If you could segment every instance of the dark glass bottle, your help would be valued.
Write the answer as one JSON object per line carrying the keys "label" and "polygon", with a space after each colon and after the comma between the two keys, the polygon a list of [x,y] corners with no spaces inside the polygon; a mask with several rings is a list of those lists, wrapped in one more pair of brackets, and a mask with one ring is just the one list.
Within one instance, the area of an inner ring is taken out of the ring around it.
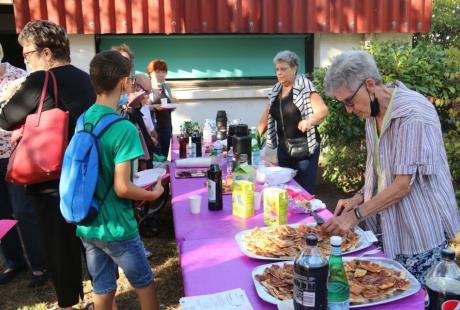
{"label": "dark glass bottle", "polygon": [[202,157],[202,139],[201,134],[197,133],[192,136],[192,143],[195,143],[196,147],[196,157]]}
{"label": "dark glass bottle", "polygon": [[294,265],[294,284],[293,301],[295,310],[326,310],[328,305],[327,300],[328,261],[325,257],[321,255],[317,248],[317,244],[318,240],[316,236],[312,235],[308,235],[306,238],[306,247],[295,260]]}
{"label": "dark glass bottle", "polygon": [[208,182],[208,209],[211,211],[218,211],[223,209],[222,185],[222,172],[220,167],[218,163],[213,160],[213,162],[209,168],[207,172]]}
{"label": "dark glass bottle", "polygon": [[188,137],[184,135],[180,135],[182,136],[179,136],[179,158],[186,158],[187,156],[186,148],[187,146],[188,141]]}

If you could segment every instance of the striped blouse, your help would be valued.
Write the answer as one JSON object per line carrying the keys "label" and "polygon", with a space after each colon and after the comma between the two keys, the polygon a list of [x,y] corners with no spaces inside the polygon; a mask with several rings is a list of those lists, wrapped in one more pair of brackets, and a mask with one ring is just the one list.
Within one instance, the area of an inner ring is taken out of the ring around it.
{"label": "striped blouse", "polygon": [[[375,166],[380,167],[380,176],[381,190],[385,190],[394,180],[396,175],[411,175],[411,192],[395,204],[379,213],[385,253],[388,257],[393,258],[398,254],[413,255],[425,252],[438,246],[444,241],[446,236],[452,238],[460,228],[460,216],[458,210],[444,146],[440,122],[434,106],[422,95],[409,89],[402,83],[397,80],[389,118],[382,129],[379,141],[375,141],[377,136],[372,118],[366,120],[366,134],[367,156],[364,191],[365,202],[377,194],[378,175]],[[367,219],[367,225],[376,232],[377,226],[377,217]],[[374,162],[374,143],[379,143],[378,166]]]}
{"label": "striped blouse", "polygon": [[[311,93],[316,91],[311,81],[304,75],[297,75],[293,87],[293,102],[300,111],[303,121],[313,114],[313,109],[311,103]],[[271,114],[269,113],[267,129],[267,146],[272,149],[277,148],[278,144],[277,135],[277,125],[275,120]],[[314,153],[319,144],[316,138],[315,126],[307,131],[306,135],[310,153]],[[278,95],[282,88],[280,83],[278,82],[273,88],[268,95],[270,105],[274,103],[278,96]]]}

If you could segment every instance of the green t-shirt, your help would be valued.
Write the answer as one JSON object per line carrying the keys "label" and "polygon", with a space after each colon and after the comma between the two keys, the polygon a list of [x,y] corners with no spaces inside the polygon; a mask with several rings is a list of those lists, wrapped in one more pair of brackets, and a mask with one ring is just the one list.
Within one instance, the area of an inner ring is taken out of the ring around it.
{"label": "green t-shirt", "polygon": [[[99,140],[100,148],[100,162],[101,166],[95,195],[100,202],[109,189],[109,191],[103,204],[100,208],[98,216],[87,226],[77,225],[77,236],[87,239],[96,239],[108,242],[126,240],[135,237],[138,233],[136,220],[135,219],[131,200],[118,197],[115,192],[113,186],[115,165],[127,161],[131,161],[131,169],[133,167],[133,160],[143,155],[144,153],[137,129],[131,122],[125,120],[114,123],[109,128]],[[106,115],[115,113],[114,109],[97,104],[95,104],[85,112],[85,123],[90,123],[95,125]],[[131,181],[133,177],[133,170],[131,170]]]}

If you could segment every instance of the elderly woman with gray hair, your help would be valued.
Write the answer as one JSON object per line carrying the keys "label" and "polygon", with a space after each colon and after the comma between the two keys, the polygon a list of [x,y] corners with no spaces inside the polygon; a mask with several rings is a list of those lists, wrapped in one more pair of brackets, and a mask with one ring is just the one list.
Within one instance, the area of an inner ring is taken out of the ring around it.
{"label": "elderly woman with gray hair", "polygon": [[[278,82],[269,94],[269,103],[259,126],[259,131],[263,131],[267,123],[267,146],[277,150],[278,160],[279,165],[297,170],[296,181],[310,193],[314,193],[314,188],[320,150],[320,138],[316,127],[324,120],[328,113],[328,109],[324,102],[315,89],[312,83],[303,75],[298,75],[299,57],[293,52],[286,50],[280,52],[275,56],[274,61]],[[292,149],[297,147],[297,151]]]}
{"label": "elderly woman with gray hair", "polygon": [[460,228],[460,219],[446,156],[440,122],[434,106],[422,95],[407,88],[402,82],[396,81],[389,85],[383,84],[375,62],[371,55],[362,51],[350,51],[342,54],[334,60],[324,80],[325,92],[343,103],[348,113],[353,113],[366,121],[365,129],[366,133],[367,157],[364,186],[351,198],[338,201],[333,218],[324,225],[325,229],[333,234],[344,233],[348,231],[360,222],[365,220],[369,227],[381,237],[385,254],[401,263],[423,284],[428,270],[436,261],[440,260],[440,252]]}

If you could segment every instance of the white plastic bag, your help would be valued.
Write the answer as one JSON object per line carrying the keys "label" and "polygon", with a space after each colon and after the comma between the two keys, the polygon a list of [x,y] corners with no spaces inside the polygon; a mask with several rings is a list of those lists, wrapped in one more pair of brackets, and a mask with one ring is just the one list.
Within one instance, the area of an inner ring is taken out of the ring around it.
{"label": "white plastic bag", "polygon": [[289,168],[277,167],[262,167],[257,168],[257,173],[256,178],[257,182],[262,183],[266,183],[270,186],[286,183],[290,182],[294,178],[296,174],[295,170]]}

